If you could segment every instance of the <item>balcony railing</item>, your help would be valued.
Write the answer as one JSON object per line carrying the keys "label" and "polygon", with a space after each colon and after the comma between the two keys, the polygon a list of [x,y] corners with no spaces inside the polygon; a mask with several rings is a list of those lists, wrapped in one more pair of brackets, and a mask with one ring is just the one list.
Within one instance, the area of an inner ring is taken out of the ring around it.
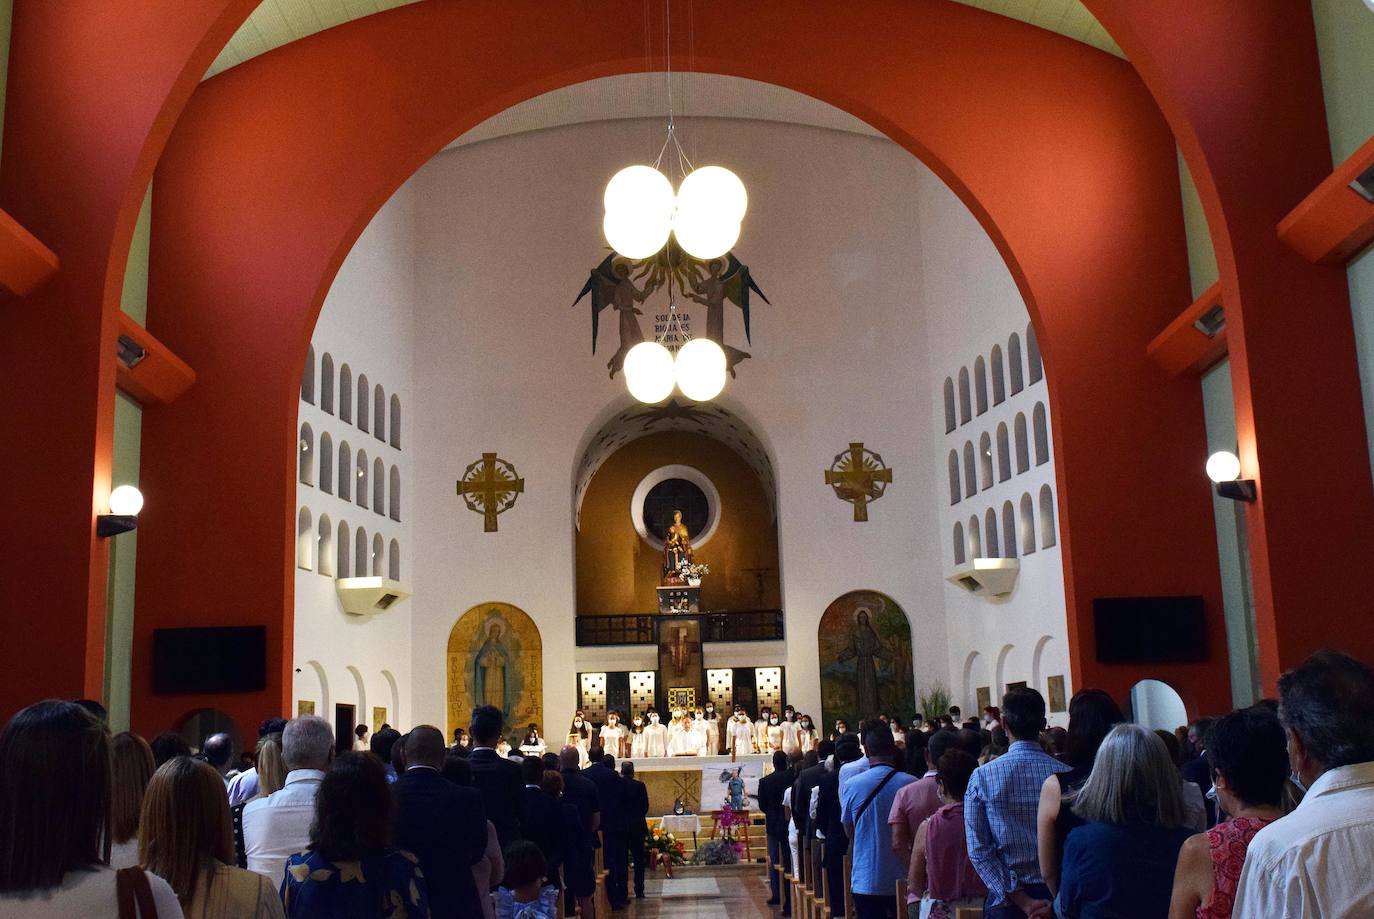
{"label": "balcony railing", "polygon": [[692,614],[600,615],[579,616],[576,621],[576,643],[580,646],[606,646],[655,644],[655,622],[693,619],[701,622],[701,641],[706,642],[736,642],[781,640],[784,636],[784,615],[782,610],[749,610]]}

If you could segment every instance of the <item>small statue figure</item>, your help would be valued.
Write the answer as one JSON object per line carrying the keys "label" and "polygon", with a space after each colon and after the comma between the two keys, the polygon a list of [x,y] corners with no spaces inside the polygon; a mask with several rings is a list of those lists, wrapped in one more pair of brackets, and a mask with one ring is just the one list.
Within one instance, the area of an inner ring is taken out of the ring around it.
{"label": "small statue figure", "polygon": [[661,586],[672,586],[686,584],[686,579],[681,572],[683,565],[691,562],[693,557],[690,536],[686,527],[682,522],[682,512],[675,509],[673,523],[665,534]]}

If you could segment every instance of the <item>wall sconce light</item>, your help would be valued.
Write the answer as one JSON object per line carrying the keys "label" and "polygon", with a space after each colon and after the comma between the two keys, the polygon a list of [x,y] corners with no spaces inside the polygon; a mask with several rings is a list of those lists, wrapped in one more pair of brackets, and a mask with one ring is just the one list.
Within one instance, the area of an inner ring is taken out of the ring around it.
{"label": "wall sconce light", "polygon": [[144,499],[139,489],[131,485],[120,485],[112,491],[109,498],[110,513],[97,516],[97,537],[107,538],[134,530],[137,526],[137,517],[142,508]]}
{"label": "wall sconce light", "polygon": [[1206,462],[1206,471],[1209,478],[1213,481],[1216,492],[1219,496],[1233,500],[1252,502],[1258,497],[1254,479],[1240,479],[1241,467],[1238,457],[1229,451],[1219,451],[1211,455]]}

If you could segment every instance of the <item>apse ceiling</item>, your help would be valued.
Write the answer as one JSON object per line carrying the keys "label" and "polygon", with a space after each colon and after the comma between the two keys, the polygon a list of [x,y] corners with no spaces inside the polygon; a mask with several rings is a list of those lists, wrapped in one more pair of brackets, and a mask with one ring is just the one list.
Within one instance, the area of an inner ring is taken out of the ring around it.
{"label": "apse ceiling", "polygon": [[[417,0],[263,0],[231,39],[206,73],[207,78],[265,52],[347,21],[411,3]],[[1125,55],[1080,0],[953,0],[964,4],[1013,18],[1065,36],[1120,57]]]}
{"label": "apse ceiling", "polygon": [[582,502],[592,478],[605,460],[626,444],[650,435],[668,432],[682,432],[704,435],[730,448],[752,468],[770,502],[770,508],[776,517],[776,477],[769,455],[752,428],[738,416],[716,403],[683,403],[674,398],[663,405],[655,406],[636,404],[619,412],[603,425],[588,445],[575,472],[575,511],[579,528]]}

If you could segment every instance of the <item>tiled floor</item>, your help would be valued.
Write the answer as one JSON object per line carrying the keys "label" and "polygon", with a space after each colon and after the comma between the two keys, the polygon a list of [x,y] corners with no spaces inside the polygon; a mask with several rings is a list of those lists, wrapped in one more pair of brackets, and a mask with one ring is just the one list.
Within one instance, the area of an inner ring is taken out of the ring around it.
{"label": "tiled floor", "polygon": [[632,902],[628,912],[612,915],[640,919],[734,919],[772,919],[780,914],[764,904],[769,896],[767,879],[760,865],[757,872],[741,873],[738,869],[713,872],[708,868],[679,872],[678,877],[668,880],[652,876],[646,881],[646,899]]}

